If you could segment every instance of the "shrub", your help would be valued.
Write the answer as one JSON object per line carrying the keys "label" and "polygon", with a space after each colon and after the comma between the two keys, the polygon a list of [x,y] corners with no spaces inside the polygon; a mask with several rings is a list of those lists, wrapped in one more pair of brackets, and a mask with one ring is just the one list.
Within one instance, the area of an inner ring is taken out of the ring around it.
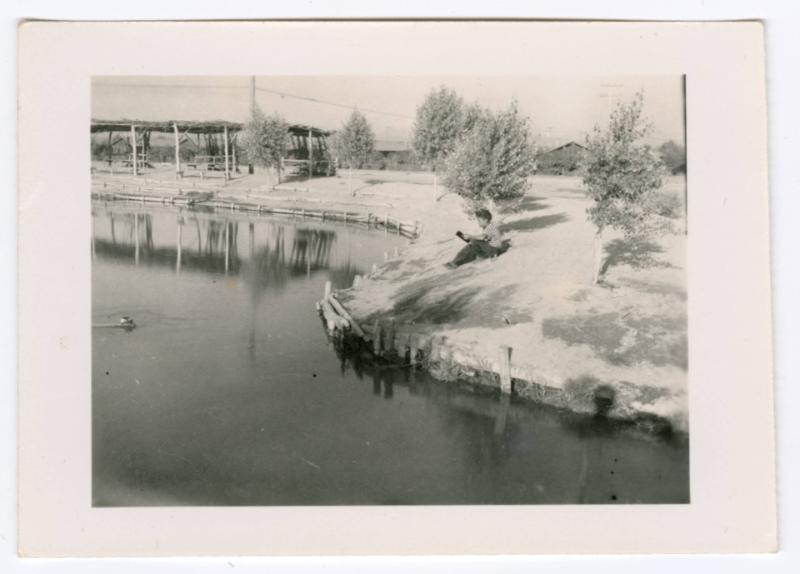
{"label": "shrub", "polygon": [[519,114],[516,102],[512,102],[508,109],[498,113],[484,111],[476,121],[472,129],[461,138],[447,160],[444,182],[448,188],[474,203],[512,199],[523,195],[528,184],[526,179],[533,173],[535,165],[534,146],[531,140],[526,119]]}

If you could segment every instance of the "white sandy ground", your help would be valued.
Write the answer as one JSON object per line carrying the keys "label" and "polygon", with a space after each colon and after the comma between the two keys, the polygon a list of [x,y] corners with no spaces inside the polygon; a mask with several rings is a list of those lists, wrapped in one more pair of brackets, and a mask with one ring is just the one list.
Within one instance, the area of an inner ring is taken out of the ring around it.
{"label": "white sandy ground", "polygon": [[[352,176],[345,170],[333,177],[285,182],[276,188],[269,174],[239,175],[217,192],[219,196],[273,205],[318,206],[422,222],[423,234],[396,259],[379,263],[379,270],[357,289],[346,290],[339,295],[355,318],[368,326],[375,319],[397,318],[398,332],[444,335],[456,352],[453,359],[495,367],[501,345],[511,346],[514,376],[565,391],[575,405],[591,408],[591,392],[600,384],[616,389],[622,416],[648,412],[665,418],[684,431],[687,424],[687,395],[686,240],[683,217],[673,221],[677,232],[643,241],[628,241],[610,232],[605,239],[612,260],[603,285],[592,285],[594,227],[586,219],[587,200],[578,177],[535,176],[524,199],[496,214],[496,220],[513,243],[509,251],[496,259],[473,262],[453,271],[443,266],[464,244],[454,235],[456,231],[476,232],[478,228],[461,198],[434,184],[430,172],[355,171]],[[221,187],[221,175],[200,181],[196,174],[178,182],[167,165],[138,177],[114,175],[116,181],[164,181],[167,186]],[[669,177],[662,192],[684,199],[685,179]],[[93,184],[111,177],[98,168]]]}

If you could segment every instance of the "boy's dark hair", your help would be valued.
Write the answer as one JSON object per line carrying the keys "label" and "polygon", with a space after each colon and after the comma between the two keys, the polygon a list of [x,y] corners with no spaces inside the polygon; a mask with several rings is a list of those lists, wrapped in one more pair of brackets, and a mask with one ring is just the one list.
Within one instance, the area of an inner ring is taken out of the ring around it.
{"label": "boy's dark hair", "polygon": [[476,210],[475,213],[476,218],[484,219],[490,222],[491,222],[492,218],[492,216],[491,212],[486,209],[481,208],[481,209]]}

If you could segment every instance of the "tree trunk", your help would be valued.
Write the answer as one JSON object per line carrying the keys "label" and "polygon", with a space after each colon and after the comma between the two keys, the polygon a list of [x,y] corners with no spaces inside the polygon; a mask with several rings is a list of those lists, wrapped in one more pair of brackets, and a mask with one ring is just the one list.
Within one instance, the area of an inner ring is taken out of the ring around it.
{"label": "tree trunk", "polygon": [[594,243],[594,262],[593,283],[597,284],[601,282],[603,277],[603,245],[602,230],[598,229],[595,234]]}

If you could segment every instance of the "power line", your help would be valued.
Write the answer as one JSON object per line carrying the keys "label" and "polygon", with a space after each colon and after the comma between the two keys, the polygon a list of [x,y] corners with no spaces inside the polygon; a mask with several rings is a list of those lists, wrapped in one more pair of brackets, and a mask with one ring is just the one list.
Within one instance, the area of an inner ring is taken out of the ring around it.
{"label": "power line", "polygon": [[296,95],[269,89],[257,87],[255,90],[276,95],[286,98],[286,97],[315,103],[364,112],[395,117],[410,120],[414,120],[414,118],[400,114],[365,108],[338,103],[305,96]]}
{"label": "power line", "polygon": [[[306,96],[303,96],[260,87],[256,87],[255,91],[267,93],[285,98],[289,98],[294,99],[351,110],[357,110],[362,112],[387,116],[399,118],[413,121],[414,118],[400,114],[339,103]],[[199,85],[165,84],[131,84],[109,83],[104,82],[95,84],[95,87],[103,88],[107,87],[130,88],[165,89],[188,89],[192,90],[199,89],[232,89],[237,90],[252,89],[252,86],[221,86]]]}

